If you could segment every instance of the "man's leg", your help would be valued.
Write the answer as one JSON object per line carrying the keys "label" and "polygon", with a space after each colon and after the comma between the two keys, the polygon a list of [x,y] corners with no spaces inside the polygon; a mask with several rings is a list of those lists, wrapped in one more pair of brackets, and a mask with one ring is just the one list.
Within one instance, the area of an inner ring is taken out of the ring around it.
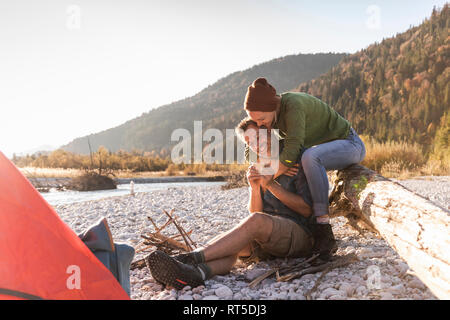
{"label": "man's leg", "polygon": [[211,275],[211,277],[215,275],[224,275],[229,273],[236,262],[238,257],[238,255],[234,255],[226,257],[225,257],[218,259],[209,261],[205,263],[209,268]]}
{"label": "man's leg", "polygon": [[252,253],[252,246],[249,244],[237,254],[235,255],[231,255],[227,257],[220,258],[215,260],[211,260],[205,263],[209,268],[212,275],[221,275],[228,274],[237,261],[238,257],[246,257],[251,255]]}
{"label": "man's leg", "polygon": [[206,262],[225,257],[236,255],[244,249],[248,247],[253,240],[256,240],[261,243],[267,242],[272,232],[273,224],[272,219],[265,214],[257,213],[252,213],[251,215],[240,222],[237,226],[213,240],[203,249],[204,256]]}
{"label": "man's leg", "polygon": [[158,281],[176,288],[181,288],[185,285],[196,286],[216,274],[224,274],[229,272],[236,261],[238,254],[246,250],[252,241],[256,240],[262,243],[269,241],[273,226],[272,219],[268,216],[261,213],[252,213],[249,217],[241,221],[239,225],[214,240],[203,249],[196,252],[187,254],[187,256],[196,259],[195,266],[181,262],[159,251],[152,252],[147,259],[147,264],[154,278]]}
{"label": "man's leg", "polygon": [[174,257],[182,263],[198,264],[235,255],[248,246],[252,240],[257,240],[260,242],[266,242],[269,238],[272,231],[272,221],[267,215],[259,213],[252,213],[250,216],[244,219],[235,227],[209,241],[205,248],[197,249],[195,251]]}

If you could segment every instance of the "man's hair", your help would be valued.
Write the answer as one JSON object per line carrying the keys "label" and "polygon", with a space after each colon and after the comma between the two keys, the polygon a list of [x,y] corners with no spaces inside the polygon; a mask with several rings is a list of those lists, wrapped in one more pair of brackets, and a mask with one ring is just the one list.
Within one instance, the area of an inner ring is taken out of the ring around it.
{"label": "man's hair", "polygon": [[257,123],[249,118],[250,117],[245,117],[247,118],[242,119],[238,125],[236,126],[235,131],[239,139],[240,138],[245,144],[245,140],[243,136],[242,137],[242,133],[246,131],[250,125],[253,125],[257,127]]}

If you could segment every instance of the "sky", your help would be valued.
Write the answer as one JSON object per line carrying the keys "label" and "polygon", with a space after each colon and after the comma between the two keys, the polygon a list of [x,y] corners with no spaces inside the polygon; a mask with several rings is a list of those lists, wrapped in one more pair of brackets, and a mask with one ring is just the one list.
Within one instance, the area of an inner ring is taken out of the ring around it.
{"label": "sky", "polygon": [[233,72],[246,69],[263,62],[290,54],[328,52],[342,52],[353,53],[385,38],[390,37],[420,23],[431,14],[433,7],[442,7],[446,1],[436,0],[357,1],[231,0],[225,1],[181,0],[70,0],[10,0],[0,2],[0,151],[9,156],[44,146],[58,147],[78,137],[105,130],[121,124],[154,108],[194,95],[209,85]]}

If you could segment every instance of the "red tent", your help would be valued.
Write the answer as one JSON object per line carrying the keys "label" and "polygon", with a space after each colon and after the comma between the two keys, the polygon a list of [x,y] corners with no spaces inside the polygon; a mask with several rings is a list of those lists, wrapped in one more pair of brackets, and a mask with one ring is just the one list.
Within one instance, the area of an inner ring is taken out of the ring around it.
{"label": "red tent", "polygon": [[94,255],[71,229],[61,220],[56,212],[43,198],[27,179],[4,154],[0,151],[0,299],[31,299],[35,298],[50,299],[129,299],[127,294],[112,274]]}

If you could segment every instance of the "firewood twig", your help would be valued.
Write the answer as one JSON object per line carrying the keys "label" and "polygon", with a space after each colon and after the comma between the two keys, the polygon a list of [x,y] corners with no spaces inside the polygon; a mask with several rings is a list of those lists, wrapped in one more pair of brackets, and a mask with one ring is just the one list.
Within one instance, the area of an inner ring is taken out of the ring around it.
{"label": "firewood twig", "polygon": [[314,285],[306,294],[306,298],[307,300],[311,300],[311,295],[317,288],[321,282],[325,275],[326,274],[331,270],[331,266],[328,266],[322,273],[317,280]]}
{"label": "firewood twig", "polygon": [[[137,253],[149,250],[160,250],[170,254],[186,252],[189,252],[193,250],[192,246],[196,246],[195,242],[191,240],[192,229],[187,233],[180,223],[176,221],[176,216],[173,215],[174,209],[172,209],[169,214],[166,210],[162,210],[168,218],[162,227],[158,227],[157,223],[149,216],[147,218],[152,224],[155,230],[155,232],[140,235],[145,240],[138,244],[135,250]],[[162,232],[165,228],[171,224],[172,222],[180,234],[169,236],[163,235]],[[142,268],[145,266],[145,258],[132,262],[131,269]],[[183,237],[184,243],[178,240],[176,240]]]}
{"label": "firewood twig", "polygon": [[[180,227],[172,216],[167,211],[163,209],[163,212],[170,218],[168,219],[173,219],[173,223],[182,236],[184,241],[185,241],[186,245],[188,249],[187,251],[189,252],[193,250],[191,245],[189,243],[185,235],[181,229]],[[171,212],[172,214],[173,212],[173,208]]]}

